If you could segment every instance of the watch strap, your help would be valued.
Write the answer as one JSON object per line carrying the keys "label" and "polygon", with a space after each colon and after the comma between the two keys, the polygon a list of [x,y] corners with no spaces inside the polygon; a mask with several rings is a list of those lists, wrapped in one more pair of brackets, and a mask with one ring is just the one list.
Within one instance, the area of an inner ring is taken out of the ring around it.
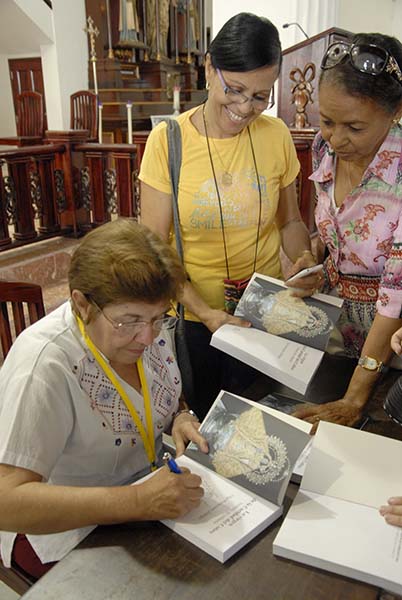
{"label": "watch strap", "polygon": [[357,364],[363,368],[372,372],[384,373],[388,371],[388,367],[382,362],[372,357],[366,355],[361,357],[360,357]]}
{"label": "watch strap", "polygon": [[186,413],[194,417],[199,421],[199,419],[193,410],[189,409],[181,409],[183,410],[179,410],[174,416],[174,418],[175,418],[182,414]]}

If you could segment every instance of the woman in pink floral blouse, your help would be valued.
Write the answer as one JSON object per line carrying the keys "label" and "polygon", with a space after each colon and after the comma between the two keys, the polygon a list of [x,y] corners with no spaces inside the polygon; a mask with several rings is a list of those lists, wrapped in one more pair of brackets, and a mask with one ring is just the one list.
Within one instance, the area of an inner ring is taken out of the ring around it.
{"label": "woman in pink floral blouse", "polygon": [[356,34],[351,42],[336,42],[329,47],[322,59],[319,95],[320,111],[320,129],[313,147],[314,171],[311,177],[317,188],[316,224],[319,234],[328,251],[324,272],[325,280],[323,291],[336,293],[344,299],[344,310],[338,326],[338,337],[332,350],[360,359],[343,399],[325,404],[301,409],[295,415],[312,422],[322,419],[348,425],[356,423],[384,366],[391,359],[390,338],[402,323],[402,127],[398,124],[402,114],[402,45],[397,39],[379,34]]}

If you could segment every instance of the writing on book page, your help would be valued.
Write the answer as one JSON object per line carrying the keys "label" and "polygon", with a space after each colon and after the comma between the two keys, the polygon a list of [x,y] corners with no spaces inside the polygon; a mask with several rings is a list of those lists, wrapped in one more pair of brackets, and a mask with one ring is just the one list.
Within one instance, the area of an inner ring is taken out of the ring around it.
{"label": "writing on book page", "polygon": [[[292,371],[298,367],[299,365],[303,365],[307,357],[308,353],[308,351],[306,347],[301,346],[295,349],[289,360],[289,366]],[[285,352],[288,345],[287,344],[283,351],[283,353]]]}
{"label": "writing on book page", "polygon": [[[204,490],[204,495],[199,506],[180,519],[181,522],[186,522],[194,524],[208,524],[208,530],[210,534],[214,534],[220,530],[234,525],[244,518],[250,515],[253,510],[256,499],[248,494],[242,492],[238,487],[234,487],[224,480],[193,463],[191,467],[192,472],[198,474],[202,479],[202,486]],[[182,456],[179,460],[180,464],[184,461]]]}

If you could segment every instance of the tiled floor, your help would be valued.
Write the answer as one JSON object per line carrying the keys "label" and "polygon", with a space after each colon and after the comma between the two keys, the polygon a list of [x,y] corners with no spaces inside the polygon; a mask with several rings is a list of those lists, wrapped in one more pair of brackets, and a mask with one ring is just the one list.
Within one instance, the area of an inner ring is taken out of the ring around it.
{"label": "tiled floor", "polygon": [[63,279],[57,283],[43,288],[43,295],[45,307],[46,314],[47,314],[59,306],[69,298],[69,288],[67,279]]}

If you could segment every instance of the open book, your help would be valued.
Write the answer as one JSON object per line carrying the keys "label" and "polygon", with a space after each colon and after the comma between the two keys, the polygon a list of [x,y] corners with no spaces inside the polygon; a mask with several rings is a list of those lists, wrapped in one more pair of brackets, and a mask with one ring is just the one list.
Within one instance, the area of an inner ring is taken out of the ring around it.
{"label": "open book", "polygon": [[308,441],[311,425],[287,415],[232,394],[221,391],[199,429],[209,443],[209,454],[204,454],[192,443],[183,456],[177,459],[178,466],[185,466],[202,478],[205,494],[199,507],[184,517],[174,521],[166,519],[163,523],[223,563],[282,514],[282,503],[295,462]]}
{"label": "open book", "polygon": [[219,328],[213,335],[211,341],[212,345],[295,390],[304,394],[322,359],[331,332],[339,317],[343,301],[339,298],[318,293],[309,298],[300,299],[295,297],[282,281],[266,276],[254,273],[235,311],[235,315],[251,322],[252,328],[245,328],[227,324]]}
{"label": "open book", "polygon": [[327,570],[381,587],[398,594],[402,594],[402,529],[387,524],[378,511],[380,506],[387,503],[389,497],[402,494],[402,442],[366,432],[321,421],[313,442],[309,458],[299,491],[289,511],[273,544],[274,554]]}

